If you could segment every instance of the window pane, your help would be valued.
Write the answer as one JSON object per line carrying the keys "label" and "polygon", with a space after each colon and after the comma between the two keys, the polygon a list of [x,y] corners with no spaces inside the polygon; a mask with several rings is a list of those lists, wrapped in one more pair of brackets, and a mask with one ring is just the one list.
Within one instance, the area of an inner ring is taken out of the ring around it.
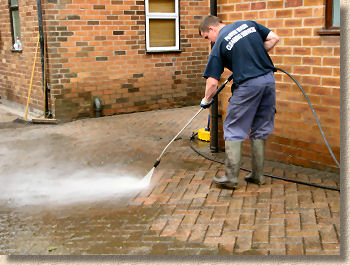
{"label": "window pane", "polygon": [[20,28],[19,11],[17,10],[14,11],[12,11],[13,27],[14,32],[13,32],[14,34],[14,36],[15,42],[17,37],[19,37],[19,39],[21,39]]}
{"label": "window pane", "polygon": [[11,7],[16,6],[18,6],[18,0],[11,0]]}
{"label": "window pane", "polygon": [[340,27],[340,0],[333,0],[333,26],[338,27]]}
{"label": "window pane", "polygon": [[149,22],[150,47],[160,47],[175,46],[175,19],[150,19]]}
{"label": "window pane", "polygon": [[175,0],[149,0],[149,12],[169,13],[174,13],[175,11]]}

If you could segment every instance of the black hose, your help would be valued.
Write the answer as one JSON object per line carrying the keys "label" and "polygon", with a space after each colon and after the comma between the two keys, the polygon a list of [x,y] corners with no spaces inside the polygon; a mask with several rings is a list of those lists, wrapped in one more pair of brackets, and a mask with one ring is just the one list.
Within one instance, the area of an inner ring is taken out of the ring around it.
{"label": "black hose", "polygon": [[308,97],[303,89],[294,77],[290,74],[284,70],[280,68],[274,67],[278,70],[283,72],[289,76],[296,84],[299,88],[304,96],[315,118],[320,131],[324,141],[335,163],[337,164],[338,168],[340,168],[340,165],[332,151],[332,150],[329,145],[324,133],[317,115]]}
{"label": "black hose", "polygon": [[[285,181],[314,187],[319,188],[331,190],[340,192],[340,189],[334,187],[324,186],[316,184],[291,179],[275,176],[268,174],[264,174],[264,176],[268,177]],[[198,133],[193,133],[191,137],[190,138],[190,145],[191,149],[201,156],[208,160],[212,161],[217,163],[224,164],[224,162],[211,158],[200,152],[196,149],[194,147],[192,143],[193,140],[197,134]],[[248,169],[241,167],[240,169],[249,172],[253,172],[249,169]]]}

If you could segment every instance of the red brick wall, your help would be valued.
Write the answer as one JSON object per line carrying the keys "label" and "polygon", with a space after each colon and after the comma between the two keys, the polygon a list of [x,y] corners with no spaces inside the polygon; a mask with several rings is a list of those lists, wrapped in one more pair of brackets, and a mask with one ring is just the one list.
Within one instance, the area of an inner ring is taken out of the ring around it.
{"label": "red brick wall", "polygon": [[[208,54],[208,48],[198,37],[197,27],[202,17],[209,12],[208,0],[188,0],[180,2],[180,43],[181,53],[169,53],[145,54],[145,16],[143,0],[84,1],[80,0],[42,0],[44,30],[47,43],[48,65],[47,69],[48,83],[51,89],[51,108],[56,119],[69,120],[93,115],[93,100],[96,96],[102,102],[104,115],[197,104],[202,95],[204,84],[202,76]],[[6,78],[0,81],[0,93],[3,98],[20,103],[25,104],[27,89],[29,82],[38,24],[35,0],[20,1],[19,6],[24,49],[22,54],[10,52],[11,36],[7,1],[1,1],[0,17],[6,29],[1,31],[1,50],[4,60],[0,75]],[[36,73],[31,106],[42,109],[44,102],[42,95],[40,59],[39,58]]]}
{"label": "red brick wall", "polygon": [[[323,0],[258,1],[218,0],[218,14],[227,23],[244,19],[252,19],[268,27],[280,36],[280,42],[270,53],[275,66],[283,69],[292,74],[305,90],[320,120],[328,141],[339,162],[340,150],[340,36],[320,36],[317,32],[323,28],[325,21],[325,8]],[[277,93],[277,111],[275,129],[267,144],[266,155],[268,159],[277,160],[293,164],[322,169],[336,169],[336,166],[328,152],[320,133],[313,115],[299,89],[289,77],[281,72],[277,72],[275,76]],[[224,118],[226,114],[227,99],[230,95],[230,90],[228,86],[220,96],[220,112]],[[249,145],[247,140],[244,146],[244,153],[249,154]],[[224,143],[222,138],[220,142],[222,148]]]}
{"label": "red brick wall", "polygon": [[[0,1],[0,25],[1,23],[0,40],[1,66],[0,71],[0,94],[1,98],[10,101],[19,103],[25,106],[26,104],[35,55],[36,48],[38,37],[38,18],[37,14],[36,1],[19,1],[20,5],[19,9],[20,17],[21,35],[23,50],[22,52],[11,52],[12,41],[8,1]],[[34,74],[31,94],[30,109],[35,109],[43,111],[44,101],[42,81],[40,46],[39,46]]]}
{"label": "red brick wall", "polygon": [[202,45],[197,35],[197,27],[202,16],[208,13],[207,1],[189,0],[180,2],[180,43],[181,53],[169,53],[145,54],[145,24],[144,1],[138,0],[96,1],[92,4],[79,0],[70,1],[51,1],[45,5],[46,31],[48,35],[50,79],[54,104],[54,112],[58,118],[76,118],[84,116],[90,116],[93,109],[92,99],[98,97],[103,105],[103,111],[105,115],[128,112],[140,111],[178,106],[191,105],[201,98],[204,81],[201,76],[205,66],[208,53],[208,47]]}

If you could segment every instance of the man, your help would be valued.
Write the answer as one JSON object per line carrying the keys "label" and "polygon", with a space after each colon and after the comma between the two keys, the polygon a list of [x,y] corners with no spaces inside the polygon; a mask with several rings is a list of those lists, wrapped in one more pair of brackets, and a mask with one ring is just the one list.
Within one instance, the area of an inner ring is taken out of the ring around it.
{"label": "man", "polygon": [[206,16],[199,27],[199,34],[213,45],[203,77],[207,78],[205,96],[201,102],[201,107],[208,108],[211,104],[222,73],[225,67],[233,72],[233,84],[231,88],[232,94],[229,100],[226,118],[224,122],[224,133],[226,157],[225,161],[226,171],[222,178],[214,177],[214,181],[217,185],[228,188],[235,188],[238,183],[238,177],[240,165],[242,142],[249,136],[251,145],[252,161],[252,173],[245,177],[246,181],[261,185],[265,183],[263,171],[265,147],[265,140],[273,132],[275,113],[275,91],[274,66],[268,53],[279,41],[279,37],[273,32],[264,26],[253,21],[239,21],[226,26],[217,16]]}

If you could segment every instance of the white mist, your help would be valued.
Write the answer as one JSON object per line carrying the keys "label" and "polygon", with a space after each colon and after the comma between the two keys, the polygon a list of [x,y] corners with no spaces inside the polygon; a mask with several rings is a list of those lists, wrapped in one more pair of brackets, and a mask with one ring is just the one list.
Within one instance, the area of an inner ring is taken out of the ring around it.
{"label": "white mist", "polygon": [[88,201],[94,201],[109,197],[122,196],[133,194],[149,185],[152,174],[154,169],[142,179],[135,176],[129,176],[124,173],[118,173],[116,170],[98,169],[99,168],[75,170],[73,171],[52,169],[40,170],[36,167],[35,171],[25,171],[13,173],[0,173],[0,204],[22,205],[31,205],[51,203],[65,204]]}

